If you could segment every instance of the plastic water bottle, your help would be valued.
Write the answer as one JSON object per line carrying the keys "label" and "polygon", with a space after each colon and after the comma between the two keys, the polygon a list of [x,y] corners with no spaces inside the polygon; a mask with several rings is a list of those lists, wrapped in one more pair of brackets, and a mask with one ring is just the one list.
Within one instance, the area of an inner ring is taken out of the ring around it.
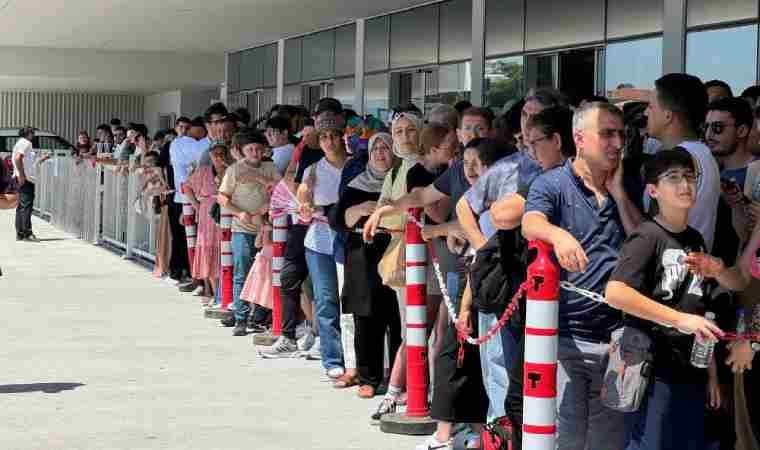
{"label": "plastic water bottle", "polygon": [[[715,340],[709,340],[703,341],[697,336],[695,336],[691,356],[691,363],[694,367],[703,368],[707,368],[711,362],[715,344]],[[705,319],[714,323],[715,315],[713,312],[709,311],[705,313]]]}
{"label": "plastic water bottle", "polygon": [[737,322],[736,331],[737,337],[743,336],[746,332],[746,326],[744,316],[745,316],[745,312],[743,308],[739,308],[737,311]]}

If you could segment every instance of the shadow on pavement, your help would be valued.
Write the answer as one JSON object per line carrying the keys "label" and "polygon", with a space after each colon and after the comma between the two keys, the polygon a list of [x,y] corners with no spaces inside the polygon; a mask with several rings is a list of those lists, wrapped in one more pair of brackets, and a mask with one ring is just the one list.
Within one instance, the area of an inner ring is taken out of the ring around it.
{"label": "shadow on pavement", "polygon": [[85,384],[81,383],[33,383],[31,384],[16,384],[0,385],[0,394],[30,393],[31,392],[58,393],[67,390],[73,390]]}

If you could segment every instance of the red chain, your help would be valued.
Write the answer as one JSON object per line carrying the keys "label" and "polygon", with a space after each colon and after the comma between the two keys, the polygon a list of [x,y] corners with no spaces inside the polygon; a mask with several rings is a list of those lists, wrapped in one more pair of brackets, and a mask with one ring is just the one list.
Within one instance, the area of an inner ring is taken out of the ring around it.
{"label": "red chain", "polygon": [[760,333],[744,333],[738,336],[737,333],[729,332],[725,332],[722,337],[719,337],[720,340],[729,341],[743,340],[756,341],[760,341]]}
{"label": "red chain", "polygon": [[[472,345],[480,345],[486,342],[495,336],[495,335],[501,328],[505,327],[510,318],[519,307],[519,300],[527,291],[529,283],[526,279],[519,287],[497,323],[490,327],[485,334],[476,338]],[[461,368],[464,361],[465,345],[468,334],[457,328],[457,339],[460,345],[457,357],[457,367]]]}

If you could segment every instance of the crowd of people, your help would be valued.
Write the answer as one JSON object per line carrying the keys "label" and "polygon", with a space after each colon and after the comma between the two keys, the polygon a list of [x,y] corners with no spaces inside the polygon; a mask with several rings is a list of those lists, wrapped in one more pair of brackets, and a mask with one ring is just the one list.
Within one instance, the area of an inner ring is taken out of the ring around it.
{"label": "crowd of people", "polygon": [[[280,279],[282,332],[273,345],[256,349],[262,358],[317,358],[337,389],[354,388],[361,399],[379,398],[372,422],[406,404],[406,349],[405,230],[411,208],[423,208],[422,234],[431,256],[426,275],[431,415],[438,427],[417,449],[481,448],[483,426],[507,416],[512,427],[512,448],[521,448],[525,318],[525,298],[502,328],[499,321],[524,279],[532,254],[527,248],[528,239],[550,243],[563,280],[579,288],[560,292],[557,385],[557,447],[562,450],[757,449],[760,436],[760,375],[751,365],[760,345],[760,160],[760,86],[749,87],[737,98],[723,81],[704,82],[688,74],[668,74],[658,79],[653,90],[618,99],[591,97],[571,106],[559,91],[535,89],[496,117],[491,110],[464,103],[435,106],[425,118],[414,104],[395,108],[388,124],[345,108],[334,98],[323,98],[310,115],[301,107],[276,105],[266,121],[251,126],[247,110],[228,111],[222,103],[211,105],[201,118],[178,117],[174,129],[149,137],[145,125],[112,123],[98,127],[96,141],[81,133],[77,155],[120,170],[141,172],[146,209],[160,216],[155,274],[202,298],[204,306],[213,307],[220,302],[220,214],[232,214],[233,314],[221,321],[238,336],[267,331],[272,325],[272,219],[286,215],[288,228]],[[193,261],[188,256],[182,205],[194,210],[198,234]],[[286,207],[273,208],[275,193],[292,196]],[[492,337],[477,346],[462,341],[463,335]]]}

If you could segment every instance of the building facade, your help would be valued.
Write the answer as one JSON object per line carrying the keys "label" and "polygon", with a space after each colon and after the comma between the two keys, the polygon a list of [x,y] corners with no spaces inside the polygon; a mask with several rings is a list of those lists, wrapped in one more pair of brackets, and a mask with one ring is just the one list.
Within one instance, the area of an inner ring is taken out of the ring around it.
{"label": "building facade", "polygon": [[736,93],[758,81],[758,0],[447,0],[342,24],[301,36],[285,36],[277,42],[226,53],[226,86],[228,103],[248,107],[255,116],[262,115],[275,103],[297,104],[312,107],[320,97],[328,95],[340,99],[347,107],[384,118],[392,107],[412,101],[423,111],[438,103],[452,104],[465,99],[500,111],[531,88],[550,87],[561,89],[572,101],[591,94],[605,95],[622,84],[649,89],[662,73],[684,71],[700,76],[703,80],[722,79],[729,83]]}

